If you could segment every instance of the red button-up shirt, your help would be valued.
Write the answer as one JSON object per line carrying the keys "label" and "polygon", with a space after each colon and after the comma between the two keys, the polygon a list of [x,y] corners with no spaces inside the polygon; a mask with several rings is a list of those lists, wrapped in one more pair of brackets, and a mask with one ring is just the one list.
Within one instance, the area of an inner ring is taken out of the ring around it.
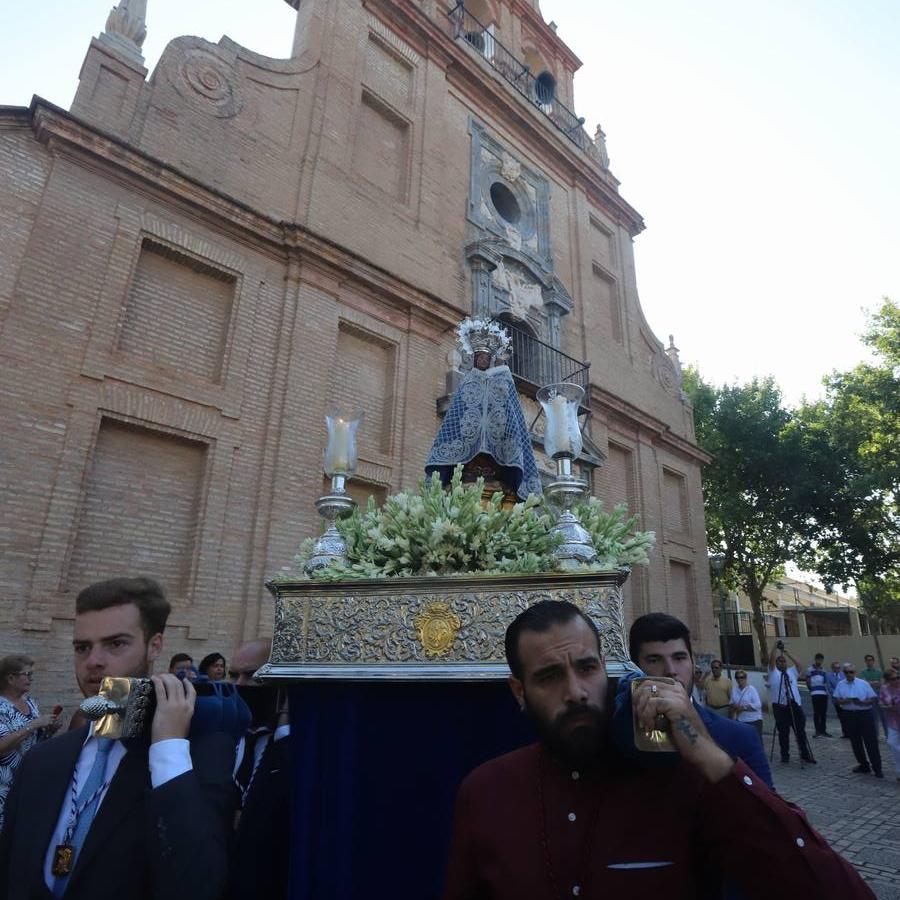
{"label": "red button-up shirt", "polygon": [[713,786],[683,760],[650,770],[630,768],[618,761],[591,772],[563,768],[533,745],[488,762],[471,773],[461,785],[458,796],[444,900],[556,900],[561,897],[665,897],[672,900],[719,896],[720,871],[748,897],[772,898],[773,882],[784,897],[796,891],[814,891],[817,898],[874,898],[859,876],[808,824],[803,813],[771,792],[748,767],[738,760],[728,776]]}

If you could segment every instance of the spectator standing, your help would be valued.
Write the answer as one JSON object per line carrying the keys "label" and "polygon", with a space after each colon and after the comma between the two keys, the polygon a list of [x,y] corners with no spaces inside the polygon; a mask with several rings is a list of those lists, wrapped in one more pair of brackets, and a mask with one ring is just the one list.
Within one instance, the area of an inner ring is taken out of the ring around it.
{"label": "spectator standing", "polygon": [[890,659],[890,667],[896,675],[900,676],[900,657],[892,656]]}
{"label": "spectator standing", "polygon": [[813,709],[814,727],[814,738],[831,736],[827,731],[827,713],[829,694],[824,664],[824,657],[823,653],[816,653],[814,659],[814,663],[806,670],[806,679],[810,694]]}
{"label": "spectator standing", "polygon": [[[875,667],[875,659],[873,655],[867,654],[864,658],[866,667],[858,672],[858,677],[868,683],[877,697],[880,691],[882,685],[883,671]],[[887,724],[880,708],[876,704],[875,708],[876,714],[880,720],[886,737],[887,735]]]}
{"label": "spectator standing", "polygon": [[[173,655],[170,660],[168,669],[169,673],[176,675],[176,677],[188,677],[191,681],[195,679],[197,672],[193,665],[193,659],[188,653],[181,652]],[[186,674],[180,676],[181,671]]]}
{"label": "spectator standing", "polygon": [[746,671],[739,670],[735,673],[736,685],[732,690],[731,705],[734,716],[738,721],[746,723],[754,727],[762,742],[762,732],[763,720],[761,699],[755,687],[749,683]]}
{"label": "spectator standing", "polygon": [[731,695],[733,687],[731,679],[722,674],[722,662],[715,658],[710,665],[710,671],[703,683],[703,689],[705,705],[719,715],[729,719],[731,712]]}
{"label": "spectator standing", "polygon": [[888,730],[887,742],[891,750],[894,762],[897,779],[900,783],[900,672],[895,671],[893,667],[885,670],[879,698],[879,704],[884,715]]}
{"label": "spectator standing", "polygon": [[852,771],[856,773],[867,773],[874,771],[877,778],[883,778],[876,723],[872,707],[877,703],[877,697],[870,685],[861,678],[857,678],[855,668],[852,663],[844,663],[843,670],[846,679],[838,685],[835,692],[836,702],[842,706],[853,751],[858,763]]}
{"label": "spectator standing", "polygon": [[[772,708],[779,740],[782,763],[788,763],[790,759],[790,732],[793,727],[801,758],[806,762],[815,764],[805,731],[805,715],[802,708],[798,682],[798,672],[802,669],[797,660],[786,651],[782,641],[778,641],[770,654],[769,665],[769,686],[772,702]],[[786,657],[791,660],[792,665],[788,667]]]}
{"label": "spectator standing", "polygon": [[704,706],[703,692],[701,686],[704,676],[702,669],[697,665],[693,671],[693,680],[691,690],[691,698],[695,705],[700,706]]}
{"label": "spectator standing", "polygon": [[213,653],[207,655],[201,660],[198,669],[200,675],[205,676],[211,681],[217,681],[224,680],[226,673],[226,662],[224,656],[220,653]]}
{"label": "spectator standing", "polygon": [[830,671],[826,672],[826,682],[829,695],[832,699],[832,703],[840,724],[842,733],[841,737],[845,739],[849,739],[849,735],[847,731],[842,708],[834,699],[834,692],[838,683],[844,679],[840,663],[836,661],[832,662]]}
{"label": "spectator standing", "polygon": [[14,654],[0,659],[0,828],[2,828],[4,806],[14,775],[26,753],[41,739],[51,736],[60,726],[60,709],[53,714],[40,715],[36,704],[29,695],[33,677],[33,660],[26,655]]}

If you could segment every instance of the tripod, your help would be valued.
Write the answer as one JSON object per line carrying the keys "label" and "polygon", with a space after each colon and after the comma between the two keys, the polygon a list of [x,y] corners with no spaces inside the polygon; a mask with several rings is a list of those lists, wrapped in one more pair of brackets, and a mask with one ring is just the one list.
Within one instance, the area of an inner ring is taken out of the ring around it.
{"label": "tripod", "polygon": [[[780,676],[777,699],[773,703],[773,717],[775,714],[774,705],[786,705],[790,713],[790,726],[788,730],[786,745],[790,747],[790,729],[793,729],[800,753],[801,769],[805,769],[807,762],[815,762],[804,728],[802,739],[789,676],[786,665],[784,670],[775,669]],[[770,751],[769,761],[773,761],[775,744],[780,732],[780,724],[776,716]]]}

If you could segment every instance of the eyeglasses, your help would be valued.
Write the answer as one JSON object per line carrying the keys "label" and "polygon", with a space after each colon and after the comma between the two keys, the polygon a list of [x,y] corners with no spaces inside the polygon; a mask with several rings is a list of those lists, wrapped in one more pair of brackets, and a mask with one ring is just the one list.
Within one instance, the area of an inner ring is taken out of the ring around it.
{"label": "eyeglasses", "polygon": [[33,676],[33,671],[20,671],[15,673],[16,676],[24,676],[28,678],[32,678]]}
{"label": "eyeglasses", "polygon": [[746,679],[747,675],[737,674],[736,677],[739,681],[740,680]]}
{"label": "eyeglasses", "polygon": [[855,669],[845,669],[843,670],[845,674],[855,674]]}

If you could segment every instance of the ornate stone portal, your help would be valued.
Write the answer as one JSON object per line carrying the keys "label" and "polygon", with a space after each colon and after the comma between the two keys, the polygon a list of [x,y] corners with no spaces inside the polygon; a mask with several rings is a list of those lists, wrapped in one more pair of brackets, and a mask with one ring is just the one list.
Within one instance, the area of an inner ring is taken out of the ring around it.
{"label": "ornate stone portal", "polygon": [[628,658],[621,589],[628,572],[624,570],[583,574],[551,574],[536,576],[444,577],[398,578],[329,584],[315,581],[271,581],[267,585],[277,601],[272,659],[257,673],[265,679],[424,680],[472,681],[504,679],[508,674],[504,650],[505,627],[520,611],[545,599],[570,600],[591,616],[599,628],[609,675],[617,677],[635,669]]}

